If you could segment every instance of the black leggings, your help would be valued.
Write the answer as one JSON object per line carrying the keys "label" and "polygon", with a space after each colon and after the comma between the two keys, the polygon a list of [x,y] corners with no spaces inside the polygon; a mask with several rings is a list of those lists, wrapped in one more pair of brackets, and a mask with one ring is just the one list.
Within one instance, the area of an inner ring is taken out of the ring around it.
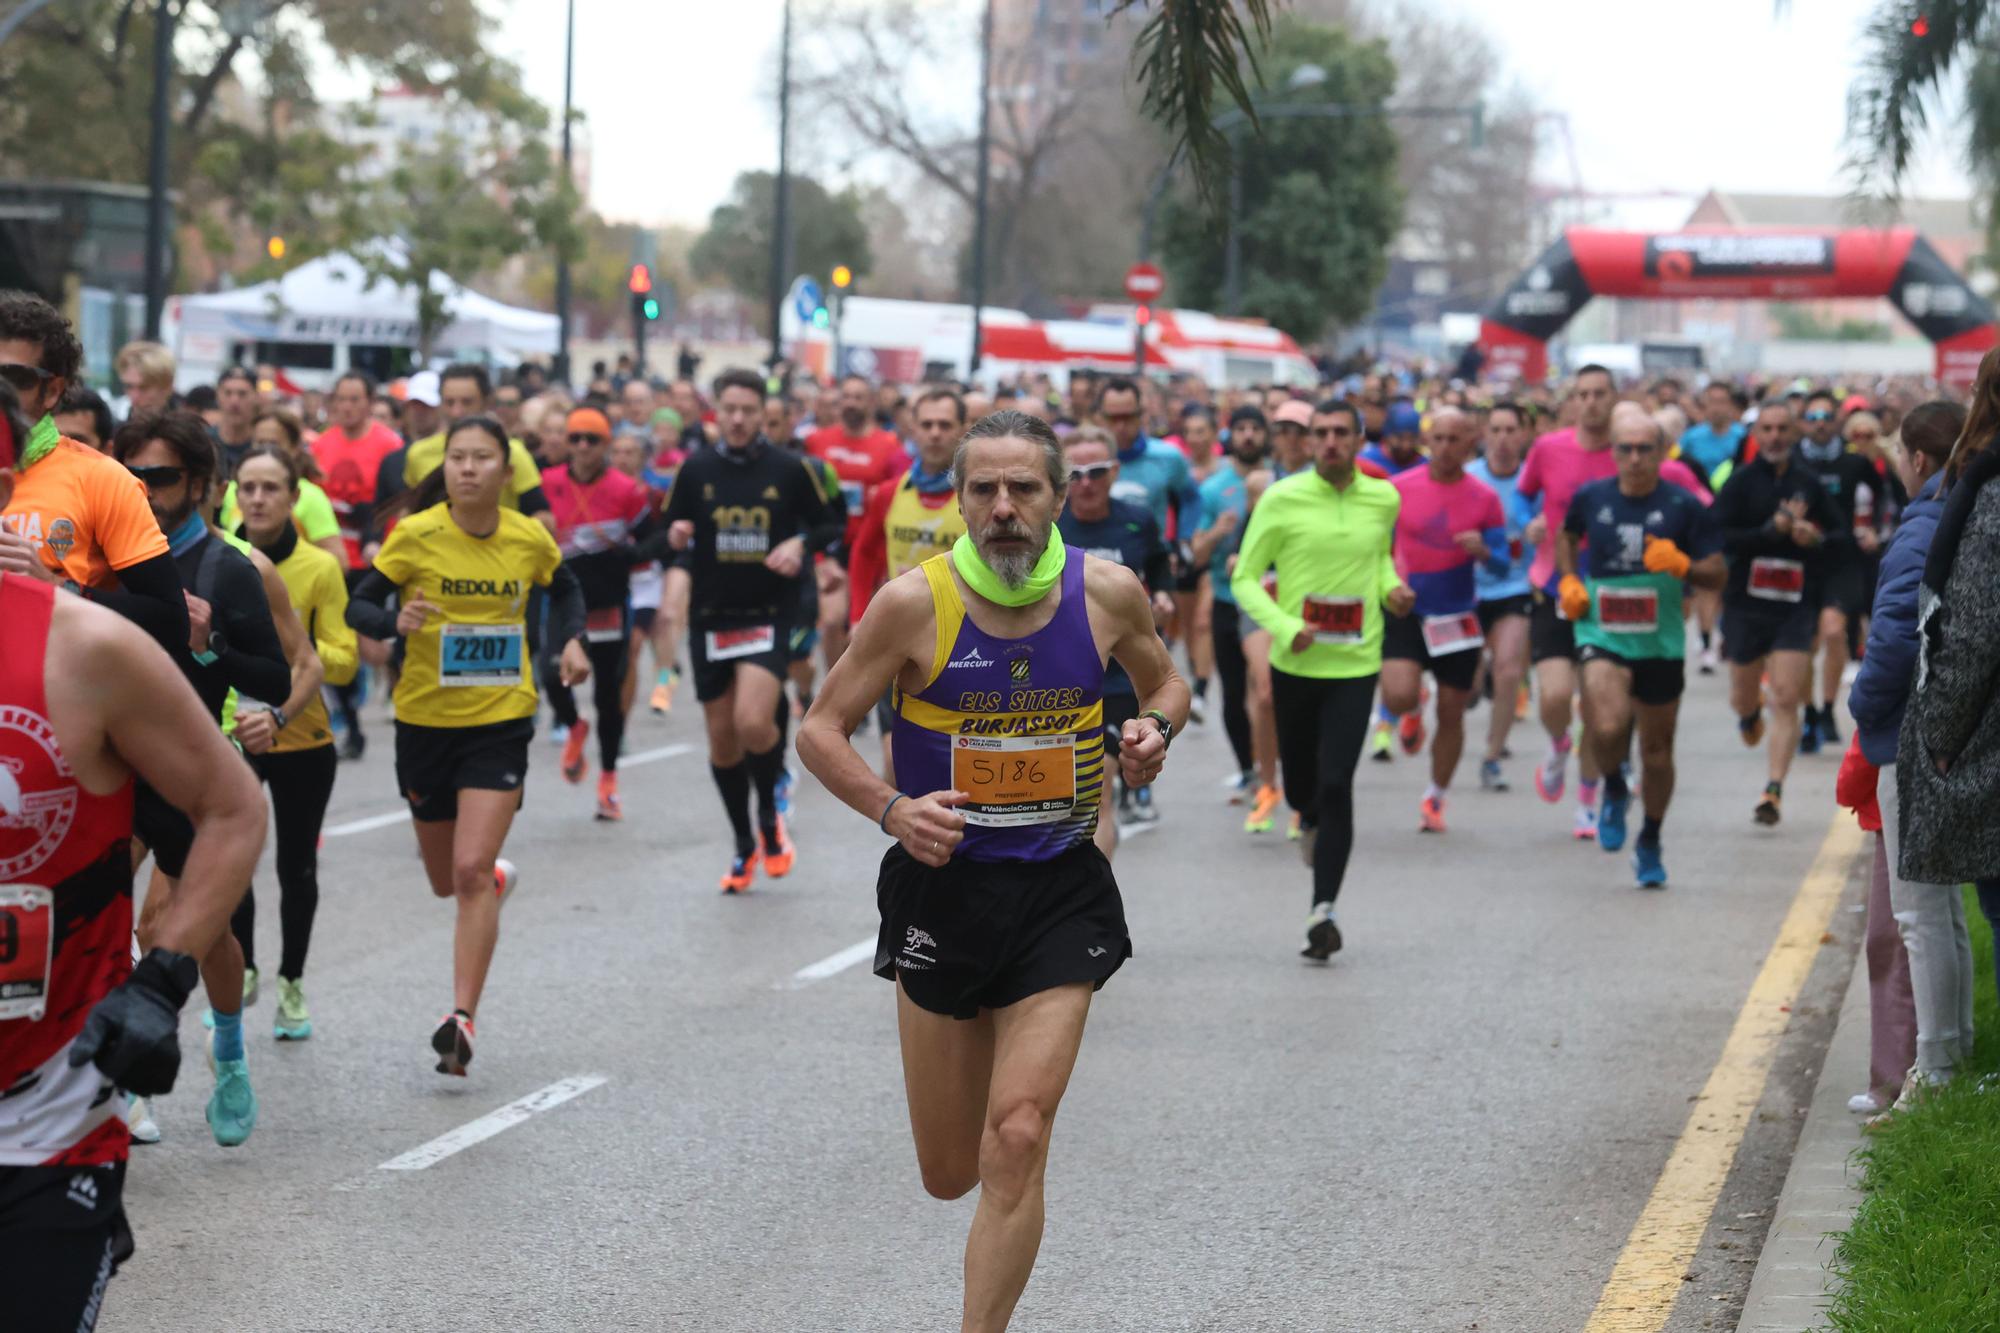
{"label": "black leggings", "polygon": [[1222,693],[1222,720],[1239,769],[1247,772],[1253,765],[1252,731],[1245,704],[1247,664],[1239,630],[1241,612],[1236,604],[1217,598],[1212,603],[1211,620],[1214,662]]}
{"label": "black leggings", "polygon": [[[275,865],[280,888],[281,958],[278,975],[293,982],[302,978],[319,897],[317,878],[318,841],[339,763],[334,746],[327,744],[309,749],[249,756],[249,763],[269,789],[276,830]],[[231,930],[242,947],[246,966],[255,967],[254,935],[255,915],[254,888],[247,888],[231,919]]]}
{"label": "black leggings", "polygon": [[[615,641],[593,642],[586,639],[585,646],[592,667],[592,684],[601,770],[615,774],[625,726],[622,691],[630,653],[628,627]],[[558,724],[567,727],[575,726],[580,717],[573,689],[562,682],[552,658],[545,666],[544,679],[551,706]]]}
{"label": "black leggings", "polygon": [[1288,805],[1300,812],[1302,825],[1318,829],[1313,869],[1313,904],[1336,901],[1353,844],[1353,778],[1372,715],[1377,675],[1340,679],[1321,679],[1293,675],[1272,668],[1274,706],[1283,784]]}

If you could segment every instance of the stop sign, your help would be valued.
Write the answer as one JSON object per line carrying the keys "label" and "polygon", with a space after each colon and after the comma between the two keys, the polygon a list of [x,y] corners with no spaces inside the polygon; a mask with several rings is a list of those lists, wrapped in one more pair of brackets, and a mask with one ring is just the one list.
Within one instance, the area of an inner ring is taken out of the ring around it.
{"label": "stop sign", "polygon": [[1143,261],[1133,265],[1125,274],[1124,290],[1129,299],[1141,303],[1150,303],[1159,297],[1164,291],[1165,280],[1162,271],[1155,265]]}

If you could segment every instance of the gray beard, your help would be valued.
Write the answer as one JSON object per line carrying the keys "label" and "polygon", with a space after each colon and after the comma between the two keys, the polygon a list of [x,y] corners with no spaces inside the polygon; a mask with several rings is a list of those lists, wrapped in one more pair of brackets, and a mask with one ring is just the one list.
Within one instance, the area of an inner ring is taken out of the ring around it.
{"label": "gray beard", "polygon": [[995,554],[980,543],[980,555],[995,575],[1010,589],[1020,588],[1031,575],[1045,551],[1051,534],[1045,529],[1040,535],[1040,543],[1034,551],[1015,554]]}

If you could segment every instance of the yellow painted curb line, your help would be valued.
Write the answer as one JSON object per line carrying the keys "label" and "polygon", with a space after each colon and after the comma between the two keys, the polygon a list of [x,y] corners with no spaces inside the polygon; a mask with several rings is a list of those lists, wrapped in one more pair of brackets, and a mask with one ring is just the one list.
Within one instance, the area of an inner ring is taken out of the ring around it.
{"label": "yellow painted curb line", "polygon": [[1837,814],[1796,895],[1721,1053],[1609,1278],[1584,1333],[1656,1333],[1666,1324],[1684,1285],[1683,1278],[1706,1229],[1749,1122],[1760,1102],[1775,1055],[1862,843],[1863,835],[1851,815]]}

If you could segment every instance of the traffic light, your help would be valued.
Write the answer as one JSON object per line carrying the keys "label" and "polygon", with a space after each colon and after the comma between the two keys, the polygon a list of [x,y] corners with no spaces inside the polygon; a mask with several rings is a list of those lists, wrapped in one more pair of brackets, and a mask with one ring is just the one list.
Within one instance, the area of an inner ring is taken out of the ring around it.
{"label": "traffic light", "polygon": [[287,248],[285,239],[280,235],[272,235],[267,240],[266,248],[268,256],[273,260],[280,260],[284,258]]}
{"label": "traffic light", "polygon": [[628,279],[628,290],[636,296],[646,296],[652,291],[653,281],[648,264],[636,263],[632,265]]}
{"label": "traffic light", "polygon": [[1149,305],[1141,304],[1135,307],[1134,318],[1135,323],[1142,328],[1150,324],[1153,315]]}
{"label": "traffic light", "polygon": [[659,318],[660,308],[658,299],[649,295],[644,297],[640,307],[646,321],[655,321]]}
{"label": "traffic light", "polygon": [[812,315],[812,322],[815,328],[822,329],[828,328],[830,324],[830,314],[828,309],[824,304],[815,308]]}
{"label": "traffic light", "polygon": [[853,279],[853,272],[847,265],[841,264],[833,267],[831,274],[832,285],[838,290],[844,291],[851,286]]}
{"label": "traffic light", "polygon": [[1927,17],[1920,15],[1912,22],[1910,29],[1913,36],[1919,39],[1925,38],[1929,34],[1930,28]]}

